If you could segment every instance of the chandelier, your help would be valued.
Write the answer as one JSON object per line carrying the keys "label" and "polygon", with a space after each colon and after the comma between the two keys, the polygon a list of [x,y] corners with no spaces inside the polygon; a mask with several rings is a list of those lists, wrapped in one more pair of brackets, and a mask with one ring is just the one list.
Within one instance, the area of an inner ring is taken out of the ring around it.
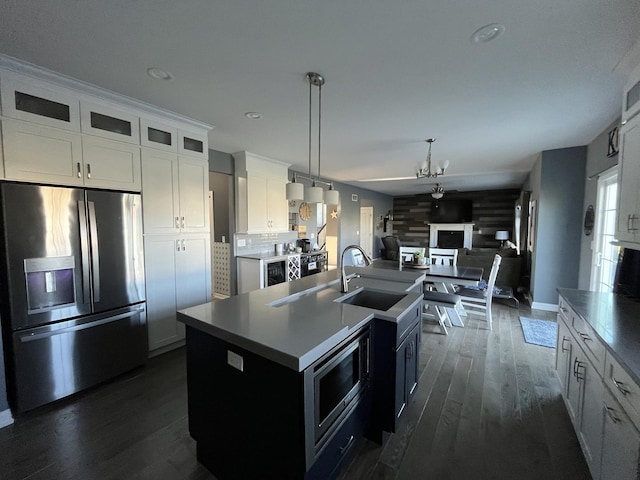
{"label": "chandelier", "polygon": [[[322,94],[322,86],[326,83],[323,76],[314,72],[308,72],[305,77],[309,85],[309,177],[294,172],[290,183],[286,184],[286,194],[287,200],[303,200],[307,203],[323,203],[333,205],[339,203],[339,195],[338,191],[334,189],[332,182],[325,182],[320,179],[321,155],[321,116]],[[314,86],[318,88],[318,174],[314,179],[311,174],[312,146],[312,90]],[[303,184],[297,182],[297,177],[304,178],[312,181],[311,187],[305,188]],[[328,190],[325,190],[317,184],[323,184],[328,186]]]}
{"label": "chandelier", "polygon": [[444,188],[440,186],[439,182],[435,187],[432,188],[432,192],[431,195],[435,200],[442,198],[444,194]]}
{"label": "chandelier", "polygon": [[435,178],[439,176],[444,174],[446,169],[449,165],[449,160],[442,161],[439,166],[437,171],[431,172],[431,153],[432,143],[435,142],[435,138],[430,138],[425,141],[429,144],[427,158],[420,164],[416,168],[416,178]]}

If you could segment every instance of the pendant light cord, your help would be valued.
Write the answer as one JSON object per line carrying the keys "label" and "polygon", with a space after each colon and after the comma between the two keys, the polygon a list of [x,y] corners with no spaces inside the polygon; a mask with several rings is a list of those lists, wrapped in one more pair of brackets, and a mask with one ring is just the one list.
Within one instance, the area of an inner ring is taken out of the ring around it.
{"label": "pendant light cord", "polygon": [[312,144],[312,139],[311,141],[312,133],[312,83],[313,82],[309,81],[309,137],[308,135],[309,141],[309,177],[311,177],[311,164]]}
{"label": "pendant light cord", "polygon": [[318,92],[318,180],[320,179],[321,151],[321,117],[322,97],[321,99],[322,93],[322,82],[318,86],[319,91]]}

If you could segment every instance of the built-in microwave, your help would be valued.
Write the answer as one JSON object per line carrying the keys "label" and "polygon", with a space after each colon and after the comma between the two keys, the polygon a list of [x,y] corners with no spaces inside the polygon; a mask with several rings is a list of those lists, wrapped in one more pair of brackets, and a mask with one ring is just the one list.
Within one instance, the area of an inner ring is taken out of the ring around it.
{"label": "built-in microwave", "polygon": [[356,406],[368,385],[371,366],[371,330],[367,327],[333,351],[329,353],[305,370],[305,421],[307,466],[311,465],[324,446]]}

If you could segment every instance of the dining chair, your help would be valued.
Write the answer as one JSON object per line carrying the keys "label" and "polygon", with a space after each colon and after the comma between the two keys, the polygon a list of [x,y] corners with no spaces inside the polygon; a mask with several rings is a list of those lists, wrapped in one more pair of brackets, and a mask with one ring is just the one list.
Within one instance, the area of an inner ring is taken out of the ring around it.
{"label": "dining chair", "polygon": [[435,265],[446,265],[457,266],[458,249],[433,248],[429,248],[429,254],[430,264]]}
{"label": "dining chair", "polygon": [[475,315],[485,317],[490,330],[492,330],[492,314],[491,310],[494,286],[502,258],[499,254],[495,254],[486,289],[479,289],[468,287],[460,287],[456,290],[456,294],[460,296],[462,305],[467,315]]}
{"label": "dining chair", "polygon": [[425,254],[425,247],[418,247],[400,246],[399,249],[398,260],[399,258],[399,266],[401,269],[404,263],[410,263],[413,259],[413,254],[416,252],[420,252],[423,257]]}

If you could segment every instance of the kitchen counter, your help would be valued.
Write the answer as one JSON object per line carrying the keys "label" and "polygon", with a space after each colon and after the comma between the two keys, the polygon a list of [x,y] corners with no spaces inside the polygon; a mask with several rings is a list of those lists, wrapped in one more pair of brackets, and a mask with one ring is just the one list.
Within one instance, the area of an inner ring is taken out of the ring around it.
{"label": "kitchen counter", "polygon": [[[407,293],[406,297],[385,312],[333,301],[346,294],[340,293],[340,270],[332,270],[285,283],[185,309],[178,312],[178,320],[203,332],[240,347],[299,372],[303,370],[357,330],[363,327],[374,318],[394,322],[405,312],[416,306],[422,299],[421,293]],[[384,271],[384,275],[373,269],[366,268],[346,268],[347,274],[360,273],[361,279],[352,279],[351,292],[359,285],[378,290],[408,291],[414,285],[421,283],[424,273],[419,271],[411,272]],[[276,306],[269,306],[278,300],[304,292],[311,289],[317,290],[302,296],[294,301]],[[407,284],[403,287],[397,287],[397,283]]]}
{"label": "kitchen counter", "polygon": [[640,308],[640,302],[616,294],[569,289],[558,289],[559,294],[564,298],[578,315],[592,327],[609,352],[636,382],[640,384],[640,323],[638,319],[638,312]]}

